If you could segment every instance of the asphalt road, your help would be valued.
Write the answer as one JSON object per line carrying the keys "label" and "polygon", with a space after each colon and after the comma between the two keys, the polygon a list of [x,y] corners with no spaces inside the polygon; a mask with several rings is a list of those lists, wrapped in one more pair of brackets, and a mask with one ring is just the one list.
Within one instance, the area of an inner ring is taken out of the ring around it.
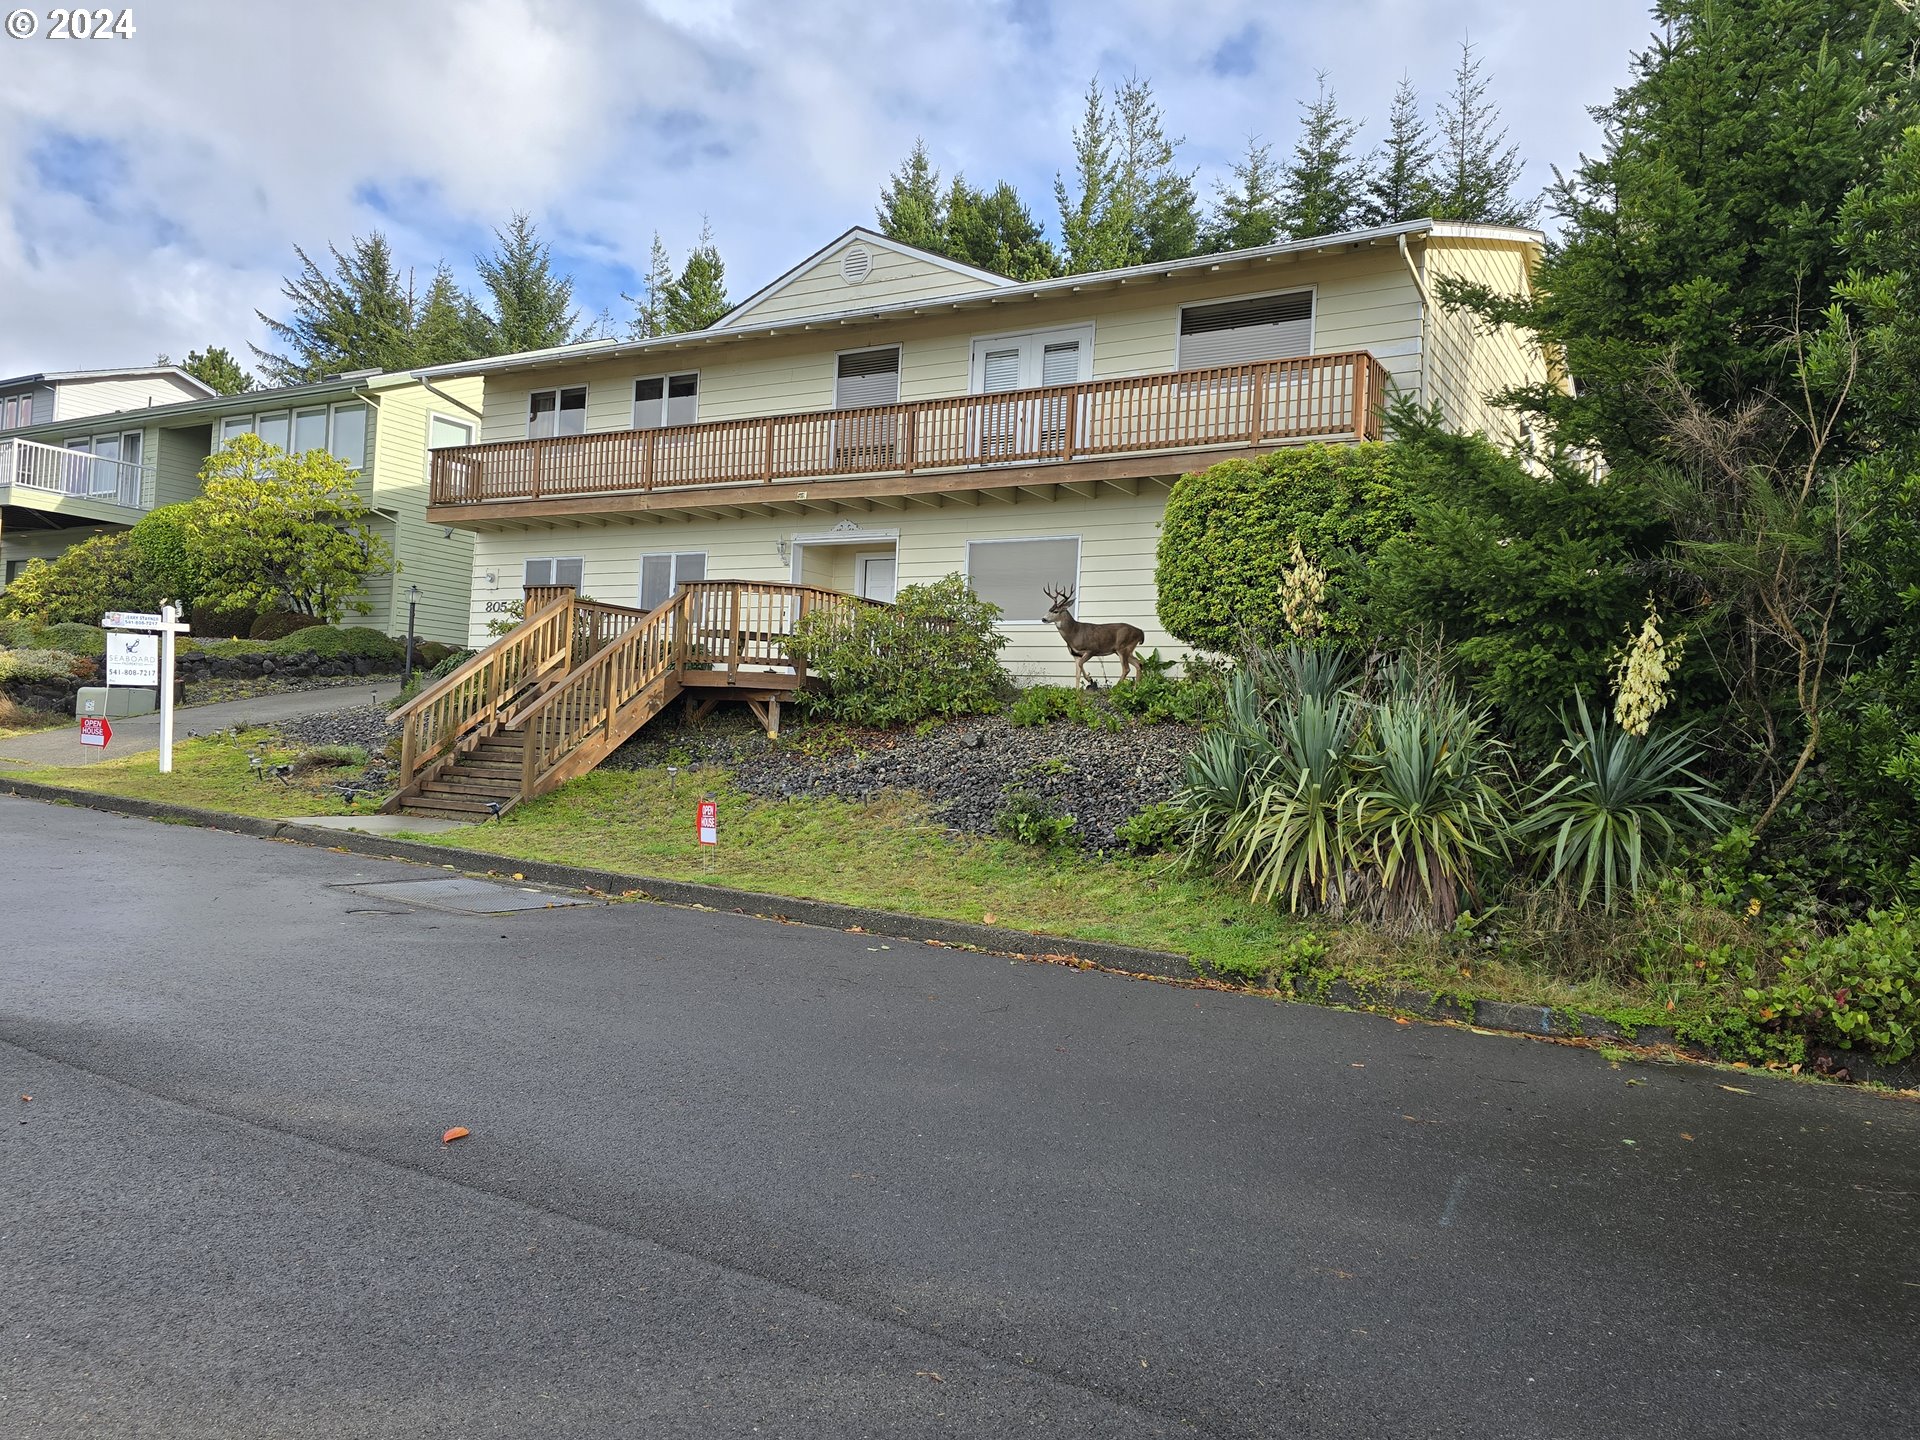
{"label": "asphalt road", "polygon": [[0,1434],[12,1436],[1591,1436],[1910,1434],[1920,1390],[1920,1107],[1867,1094],[1698,1069],[1614,1065],[1594,1052],[657,905],[589,906],[476,916],[340,887],[430,875],[414,866],[2,799],[0,842],[9,858],[0,936],[0,1184]]}

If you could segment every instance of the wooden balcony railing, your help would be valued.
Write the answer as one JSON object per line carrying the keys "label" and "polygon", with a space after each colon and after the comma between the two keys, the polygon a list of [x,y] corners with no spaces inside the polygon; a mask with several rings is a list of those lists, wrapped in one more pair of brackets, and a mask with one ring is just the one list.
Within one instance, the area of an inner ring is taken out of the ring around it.
{"label": "wooden balcony railing", "polygon": [[901,404],[453,447],[432,452],[431,504],[457,505],[773,483],[833,477],[906,475],[1302,440],[1378,438],[1385,369],[1367,351],[1335,354]]}

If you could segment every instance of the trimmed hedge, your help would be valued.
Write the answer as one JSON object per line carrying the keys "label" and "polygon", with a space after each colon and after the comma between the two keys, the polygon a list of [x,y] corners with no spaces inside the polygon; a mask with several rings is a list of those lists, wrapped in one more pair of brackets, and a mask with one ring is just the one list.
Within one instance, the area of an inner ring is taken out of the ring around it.
{"label": "trimmed hedge", "polygon": [[1400,482],[1401,456],[1391,442],[1349,446],[1310,445],[1278,451],[1255,460],[1230,460],[1178,480],[1168,501],[1155,565],[1159,617],[1170,633],[1187,643],[1218,654],[1234,650],[1244,634],[1267,642],[1287,634],[1281,603],[1281,581],[1289,562],[1290,540],[1297,534],[1305,554],[1327,571],[1327,634],[1333,638],[1365,641],[1365,577],[1369,558],[1379,546],[1410,527]]}
{"label": "trimmed hedge", "polygon": [[337,628],[321,626],[299,630],[266,643],[266,653],[281,655],[311,653],[327,659],[366,659],[397,670],[405,660],[403,643],[371,627],[359,626]]}
{"label": "trimmed hedge", "polygon": [[275,611],[260,615],[250,626],[247,639],[273,641],[301,630],[324,625],[325,621],[321,617],[293,612]]}

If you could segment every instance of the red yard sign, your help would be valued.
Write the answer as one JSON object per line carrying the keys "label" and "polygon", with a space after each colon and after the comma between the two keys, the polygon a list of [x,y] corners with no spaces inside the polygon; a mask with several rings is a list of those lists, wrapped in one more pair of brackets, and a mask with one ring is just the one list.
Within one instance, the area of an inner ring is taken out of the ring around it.
{"label": "red yard sign", "polygon": [[698,842],[703,845],[717,845],[717,802],[710,800],[704,800],[699,803],[697,814],[697,834]]}
{"label": "red yard sign", "polygon": [[81,743],[88,746],[105,747],[112,738],[112,730],[109,721],[104,717],[87,716],[80,719]]}

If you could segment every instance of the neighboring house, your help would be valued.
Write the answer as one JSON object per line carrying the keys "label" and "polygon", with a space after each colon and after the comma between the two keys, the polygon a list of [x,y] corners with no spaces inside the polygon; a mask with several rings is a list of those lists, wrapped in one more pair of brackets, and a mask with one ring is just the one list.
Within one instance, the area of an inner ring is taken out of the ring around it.
{"label": "neighboring house", "polygon": [[0,435],[0,555],[8,582],[33,558],[50,558],[91,535],[129,527],[155,507],[189,500],[200,492],[199,470],[211,451],[247,430],[287,450],[327,449],[359,473],[358,488],[376,513],[375,528],[393,549],[398,568],[372,579],[361,597],[371,610],[349,620],[397,634],[405,630],[409,588],[419,586],[417,634],[463,644],[467,635],[472,567],[472,536],[426,520],[430,448],[475,440],[482,386],[477,379],[425,383],[408,375],[365,371],[305,385],[191,399],[69,419],[63,415]]}
{"label": "neighboring house", "polygon": [[1153,565],[1167,493],[1179,475],[1226,458],[1304,442],[1377,438],[1380,402],[1393,390],[1438,406],[1453,426],[1509,438],[1512,422],[1482,397],[1551,373],[1542,352],[1516,331],[1488,332],[1432,303],[1433,281],[1455,275],[1523,294],[1544,237],[1530,229],[1423,221],[1037,283],[1017,283],[855,228],[774,281],[707,330],[641,341],[600,342],[418,371],[426,379],[484,378],[482,443],[436,452],[429,519],[476,533],[470,642],[529,585],[572,584],[597,601],[653,608],[683,582],[706,578],[803,582],[886,600],[901,585],[959,572],[1003,610],[1009,668],[1022,679],[1070,677],[1071,660],[1044,616],[1046,586],[1073,588],[1081,620],[1135,622],[1164,654],[1181,650],[1156,619]]}
{"label": "neighboring house", "polygon": [[209,397],[216,392],[178,366],[161,365],[118,370],[51,372],[18,376],[0,381],[0,434],[33,425]]}

